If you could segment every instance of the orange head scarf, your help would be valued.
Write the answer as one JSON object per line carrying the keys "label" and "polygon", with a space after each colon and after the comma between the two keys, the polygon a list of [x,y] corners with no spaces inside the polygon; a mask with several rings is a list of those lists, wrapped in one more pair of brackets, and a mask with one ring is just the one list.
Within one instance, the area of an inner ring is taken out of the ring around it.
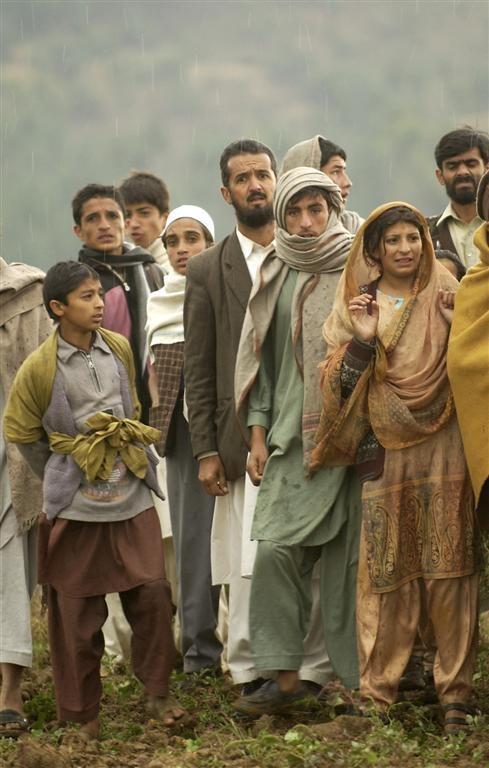
{"label": "orange head scarf", "polygon": [[[426,221],[420,212],[410,204],[395,201],[381,206],[374,210],[356,234],[341,281],[338,286],[332,312],[324,325],[324,335],[329,349],[322,373],[323,413],[317,437],[318,444],[313,456],[313,468],[323,464],[354,464],[359,444],[371,428],[384,448],[398,449],[420,443],[446,423],[454,410],[446,372],[446,356],[449,328],[438,307],[438,290],[456,290],[458,283],[436,259]],[[399,207],[408,208],[418,219],[423,241],[423,249],[419,269],[409,297],[402,307],[389,313],[381,303],[375,355],[346,402],[342,402],[340,377],[342,360],[347,346],[353,335],[348,308],[349,300],[359,294],[361,287],[379,278],[381,274],[380,267],[372,262],[365,253],[364,238],[366,229],[385,212]]]}

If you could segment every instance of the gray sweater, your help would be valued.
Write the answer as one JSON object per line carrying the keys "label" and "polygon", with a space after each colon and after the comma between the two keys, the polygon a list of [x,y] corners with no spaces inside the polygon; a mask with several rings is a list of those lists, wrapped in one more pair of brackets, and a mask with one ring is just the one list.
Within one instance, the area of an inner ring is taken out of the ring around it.
{"label": "gray sweater", "polygon": [[[129,472],[122,461],[118,460],[108,481],[87,482],[81,470],[70,455],[52,453],[46,443],[18,446],[32,468],[43,477],[44,510],[50,520],[56,517],[93,522],[105,522],[129,519],[153,504],[149,489],[162,496],[156,478],[155,469],[158,459],[152,448],[147,450],[149,462],[145,480],[141,481]],[[109,411],[119,418],[132,417],[133,407],[128,377],[124,366],[97,333],[89,354],[59,339],[57,369],[50,404],[43,418],[43,425],[47,433],[60,432],[73,436],[87,431],[85,421],[97,411]]]}

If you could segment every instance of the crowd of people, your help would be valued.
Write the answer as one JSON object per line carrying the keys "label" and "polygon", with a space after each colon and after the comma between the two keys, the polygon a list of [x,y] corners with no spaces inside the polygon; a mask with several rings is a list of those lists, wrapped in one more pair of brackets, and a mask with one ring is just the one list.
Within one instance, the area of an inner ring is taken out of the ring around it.
{"label": "crowd of people", "polygon": [[271,148],[251,138],[234,141],[220,154],[221,196],[235,210],[236,229],[217,242],[212,216],[195,202],[170,209],[167,185],[152,173],[134,171],[117,186],[89,183],[72,198],[74,233],[83,245],[76,260],[57,262],[46,271],[0,259],[1,442],[0,573],[0,737],[16,737],[28,729],[22,702],[22,673],[32,662],[30,599],[38,582],[47,590],[49,640],[58,719],[78,723],[86,739],[100,737],[101,665],[104,651],[128,662],[146,691],[148,712],[170,728],[186,716],[171,690],[171,673],[178,663],[190,681],[228,673],[237,689],[234,704],[237,718],[282,712],[304,697],[322,697],[330,682],[356,694],[352,713],[386,715],[403,688],[434,689],[443,710],[447,735],[469,729],[478,636],[481,533],[489,518],[489,135],[466,126],[445,134],[435,148],[436,176],[450,199],[442,215],[427,217],[408,202],[390,201],[363,218],[346,207],[351,187],[344,148],[320,135],[297,144],[285,154],[280,170]]}

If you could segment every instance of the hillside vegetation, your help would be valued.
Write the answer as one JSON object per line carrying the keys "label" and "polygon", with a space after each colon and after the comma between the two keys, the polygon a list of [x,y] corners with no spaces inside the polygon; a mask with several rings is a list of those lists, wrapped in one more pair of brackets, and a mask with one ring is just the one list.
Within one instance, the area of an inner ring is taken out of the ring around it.
{"label": "hillside vegetation", "polygon": [[2,253],[9,260],[23,260],[45,267],[57,260],[76,256],[77,244],[71,232],[70,200],[77,189],[90,181],[117,182],[133,168],[151,170],[168,180],[174,206],[186,201],[207,206],[217,222],[217,236],[223,236],[232,224],[231,212],[219,197],[218,157],[225,143],[246,134],[265,140],[280,157],[291,144],[320,132],[346,146],[354,186],[350,206],[365,215],[380,201],[403,198],[431,213],[441,210],[446,198],[434,178],[433,148],[441,134],[465,122],[487,128],[487,30],[489,7],[484,0],[337,2],[186,2],[52,1],[3,0],[2,5],[2,136],[3,170],[1,179]]}

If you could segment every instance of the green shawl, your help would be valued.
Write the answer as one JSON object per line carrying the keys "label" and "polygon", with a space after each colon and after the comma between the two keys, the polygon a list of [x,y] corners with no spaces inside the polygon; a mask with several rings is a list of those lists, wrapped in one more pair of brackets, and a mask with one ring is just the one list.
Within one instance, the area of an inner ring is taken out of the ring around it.
{"label": "green shawl", "polygon": [[[50,402],[57,366],[58,329],[47,338],[45,342],[24,361],[16,376],[7,401],[4,417],[4,433],[6,441],[22,444],[28,444],[40,441],[45,437],[42,421]],[[137,419],[141,413],[135,385],[135,367],[130,347],[126,338],[114,332],[101,328],[98,331],[111,350],[122,362],[127,370],[133,403],[135,404],[133,418]]]}

